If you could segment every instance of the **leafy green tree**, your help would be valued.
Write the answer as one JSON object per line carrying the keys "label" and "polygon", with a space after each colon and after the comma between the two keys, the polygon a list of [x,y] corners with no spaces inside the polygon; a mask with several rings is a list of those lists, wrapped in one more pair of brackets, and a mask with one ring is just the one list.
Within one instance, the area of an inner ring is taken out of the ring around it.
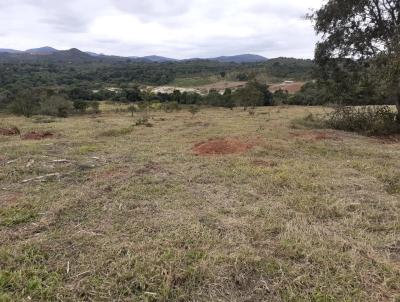
{"label": "leafy green tree", "polygon": [[273,100],[275,104],[286,104],[288,103],[289,95],[288,91],[286,90],[279,89],[273,93]]}
{"label": "leafy green tree", "polygon": [[208,94],[205,98],[206,105],[207,104],[211,106],[222,106],[223,104],[222,96],[217,90],[213,89],[211,89]]}
{"label": "leafy green tree", "polygon": [[235,94],[238,104],[242,106],[246,109],[248,107],[264,106],[268,106],[272,105],[273,97],[272,93],[268,90],[268,86],[260,83],[254,80],[248,82],[244,88],[238,90]]}
{"label": "leafy green tree", "polygon": [[322,39],[317,45],[315,55],[316,62],[323,68],[333,62],[337,64],[346,59],[350,59],[359,64],[373,64],[378,75],[383,80],[381,84],[386,92],[394,97],[398,112],[398,118],[400,122],[400,1],[396,0],[330,0],[310,16],[314,23],[317,34],[321,35]]}
{"label": "leafy green tree", "polygon": [[0,90],[0,108],[3,108],[7,106],[12,100],[12,95],[9,91],[5,90]]}
{"label": "leafy green tree", "polygon": [[255,80],[251,80],[247,85],[249,87],[251,87],[263,94],[262,100],[262,104],[257,104],[258,107],[258,105],[263,106],[269,106],[273,105],[273,94],[269,91],[269,87],[265,84],[263,84]]}
{"label": "leafy green tree", "polygon": [[137,107],[135,105],[131,105],[127,108],[129,112],[130,112],[132,117],[133,117],[135,112],[137,112]]}
{"label": "leafy green tree", "polygon": [[73,105],[74,109],[82,113],[86,112],[86,111],[89,106],[88,102],[87,102],[83,100],[75,100],[73,103]]}
{"label": "leafy green tree", "polygon": [[181,99],[182,95],[180,91],[178,90],[174,90],[171,96],[172,103],[173,102],[175,102],[179,104],[181,103]]}
{"label": "leafy green tree", "polygon": [[32,91],[28,90],[23,90],[18,93],[14,98],[9,107],[11,112],[17,115],[22,115],[29,118],[30,117],[37,112],[38,109],[40,108],[39,103],[40,99],[36,96],[32,95]]}
{"label": "leafy green tree", "polygon": [[146,100],[144,99],[142,94],[139,88],[137,87],[133,87],[133,88],[125,90],[126,99],[130,102],[139,102],[144,101],[142,100],[148,101],[146,98]]}
{"label": "leafy green tree", "polygon": [[262,106],[264,101],[264,96],[262,92],[258,90],[255,86],[251,85],[247,85],[246,87],[238,90],[235,95],[237,102],[239,106],[243,106],[246,111],[248,107]]}
{"label": "leafy green tree", "polygon": [[40,103],[40,113],[46,115],[62,117],[66,118],[68,115],[73,106],[72,105],[71,101],[68,100],[64,97],[60,95],[52,95],[52,96],[44,98]]}
{"label": "leafy green tree", "polygon": [[223,95],[223,107],[227,108],[232,109],[235,107],[235,102],[232,94],[232,90],[230,88],[226,88]]}
{"label": "leafy green tree", "polygon": [[74,87],[76,88],[72,88],[68,93],[68,97],[73,100],[81,99],[86,100],[91,100],[93,99],[93,95],[92,91],[86,88],[82,87]]}

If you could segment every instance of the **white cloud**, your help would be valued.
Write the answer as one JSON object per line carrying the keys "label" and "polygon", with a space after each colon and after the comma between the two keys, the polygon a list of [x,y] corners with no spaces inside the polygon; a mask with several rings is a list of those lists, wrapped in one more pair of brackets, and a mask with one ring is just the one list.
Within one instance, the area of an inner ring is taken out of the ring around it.
{"label": "white cloud", "polygon": [[270,57],[283,56],[312,57],[316,38],[310,23],[302,17],[312,8],[317,8],[322,4],[323,0],[282,0],[278,1],[268,0],[135,0],[72,0],[66,1],[42,0],[0,0],[0,48],[13,48],[22,49],[50,45],[61,49],[75,47],[85,50],[122,55],[143,55],[156,54],[180,58],[197,57],[205,57],[243,53],[255,53]]}

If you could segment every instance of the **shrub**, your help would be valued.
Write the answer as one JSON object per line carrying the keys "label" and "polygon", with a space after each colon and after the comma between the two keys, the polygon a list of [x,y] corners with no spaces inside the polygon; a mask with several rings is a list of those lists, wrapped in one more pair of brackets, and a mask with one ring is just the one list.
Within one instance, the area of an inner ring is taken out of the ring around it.
{"label": "shrub", "polygon": [[87,102],[83,100],[75,100],[73,103],[73,105],[74,109],[82,113],[86,111],[89,106],[88,102]]}
{"label": "shrub", "polygon": [[388,106],[368,106],[366,107],[337,107],[332,113],[328,114],[326,121],[326,125],[331,128],[335,129],[355,132],[367,135],[387,135],[396,133],[400,133],[400,124],[396,117],[398,115]]}
{"label": "shrub", "polygon": [[287,95],[287,98],[283,100],[283,104],[298,105],[311,105],[309,106],[322,105],[328,103],[330,99],[330,95],[322,88],[324,87],[319,87],[316,83],[308,82],[301,88],[301,90],[293,95]]}
{"label": "shrub", "polygon": [[43,123],[45,124],[49,123],[53,123],[57,121],[52,117],[42,116],[35,116],[32,121],[34,123]]}
{"label": "shrub", "polygon": [[197,114],[200,110],[199,106],[193,105],[189,107],[189,111],[193,116]]}
{"label": "shrub", "polygon": [[92,111],[97,114],[101,112],[99,109],[100,105],[101,104],[97,101],[92,101],[89,103],[89,107],[93,110]]}
{"label": "shrub", "polygon": [[174,101],[175,102],[167,102],[162,104],[162,108],[165,112],[169,112],[178,111],[181,109],[180,104],[179,106],[178,102]]}
{"label": "shrub", "polygon": [[101,133],[100,132],[100,136],[110,137],[114,137],[126,135],[131,133],[132,131],[133,133],[134,127],[132,126],[127,128],[115,129],[107,130]]}
{"label": "shrub", "polygon": [[54,95],[50,97],[45,99],[40,102],[40,113],[44,115],[55,116],[60,117],[64,117],[64,118],[68,116],[69,112],[72,108],[72,104],[70,101],[59,95]]}
{"label": "shrub", "polygon": [[132,118],[133,116],[136,111],[137,113],[137,107],[134,105],[130,105],[127,109],[131,114]]}
{"label": "shrub", "polygon": [[288,91],[280,89],[273,93],[273,103],[276,105],[287,104],[289,99],[289,95]]}
{"label": "shrub", "polygon": [[10,111],[14,114],[18,115],[22,115],[29,118],[30,117],[36,113],[39,107],[39,102],[37,98],[31,96],[31,95],[30,91],[23,91],[19,93],[18,93],[10,104],[9,107]]}
{"label": "shrub", "polygon": [[136,123],[136,126],[140,126],[153,127],[153,124],[150,123],[148,119],[149,118],[144,117],[143,118],[139,118]]}

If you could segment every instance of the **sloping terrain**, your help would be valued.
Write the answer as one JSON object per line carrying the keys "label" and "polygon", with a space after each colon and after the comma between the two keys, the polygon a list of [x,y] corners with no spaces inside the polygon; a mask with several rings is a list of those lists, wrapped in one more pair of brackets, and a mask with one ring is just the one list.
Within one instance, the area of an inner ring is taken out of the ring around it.
{"label": "sloping terrain", "polygon": [[282,107],[260,108],[252,116],[242,109],[204,109],[194,116],[185,110],[175,113],[152,112],[151,127],[133,126],[141,113],[132,118],[129,113],[115,113],[115,107],[102,107],[103,113],[97,116],[80,116],[57,120],[49,124],[38,124],[29,119],[1,116],[0,127],[6,129],[17,126],[22,134],[51,132],[55,135],[44,140],[24,140],[18,135],[0,137],[0,301],[382,301],[397,301],[400,296],[400,162],[400,142],[360,136],[337,131],[303,129],[291,124],[293,119],[325,110],[320,108]]}

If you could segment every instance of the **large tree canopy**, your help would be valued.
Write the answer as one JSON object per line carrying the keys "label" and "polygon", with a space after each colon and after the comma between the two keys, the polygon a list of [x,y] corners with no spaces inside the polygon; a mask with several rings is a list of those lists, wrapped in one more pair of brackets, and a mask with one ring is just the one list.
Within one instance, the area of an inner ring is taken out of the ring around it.
{"label": "large tree canopy", "polygon": [[396,97],[397,107],[400,115],[400,0],[329,0],[318,10],[311,17],[314,22],[316,32],[322,37],[316,48],[316,62],[321,65],[325,65],[332,59],[339,59],[350,58],[357,61],[372,63],[379,65],[378,71],[382,73],[382,79],[384,79],[388,92]]}

